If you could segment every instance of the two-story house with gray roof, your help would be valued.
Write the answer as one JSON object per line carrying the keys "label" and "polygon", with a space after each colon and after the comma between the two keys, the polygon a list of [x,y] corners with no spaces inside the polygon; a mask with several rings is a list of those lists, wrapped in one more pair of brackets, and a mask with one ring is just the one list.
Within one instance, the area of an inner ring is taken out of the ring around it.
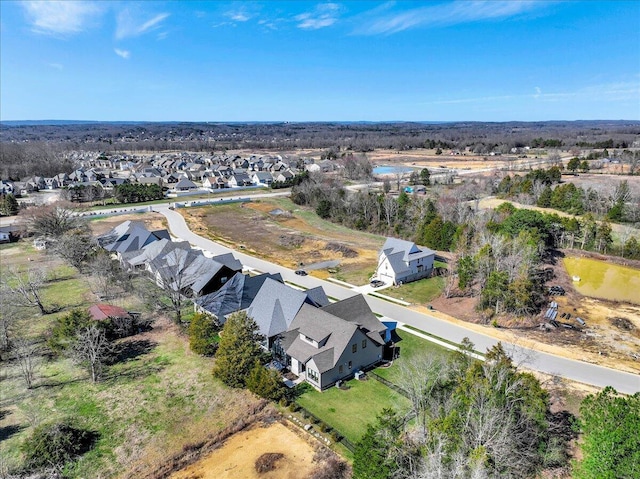
{"label": "two-story house with gray roof", "polygon": [[378,264],[374,277],[386,283],[399,284],[418,280],[430,276],[432,271],[435,257],[435,251],[425,248],[419,248],[415,243],[395,238],[388,238],[379,253]]}
{"label": "two-story house with gray roof", "polygon": [[[320,391],[334,385],[337,381],[352,377],[356,371],[367,369],[381,361],[383,356],[385,326],[378,320],[361,295],[320,308],[314,308],[308,305],[303,305],[287,331],[281,336],[280,345],[285,352],[290,371],[300,377]],[[348,316],[344,318],[339,315]]]}

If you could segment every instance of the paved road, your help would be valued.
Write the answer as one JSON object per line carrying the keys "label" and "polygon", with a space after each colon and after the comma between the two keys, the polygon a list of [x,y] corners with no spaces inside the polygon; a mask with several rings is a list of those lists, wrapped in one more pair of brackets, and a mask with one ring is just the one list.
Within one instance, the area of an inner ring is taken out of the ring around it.
{"label": "paved road", "polygon": [[[518,345],[503,342],[503,346],[511,355],[516,363],[530,369],[552,374],[599,387],[612,386],[618,391],[630,394],[640,391],[640,376],[608,368],[532,350]],[[169,209],[167,205],[158,205],[153,208],[166,217],[171,231],[173,235],[189,242],[193,245],[216,254],[221,254],[231,252],[246,266],[262,272],[280,273],[284,280],[307,288],[322,286],[329,297],[341,300],[359,293],[340,285],[310,276],[297,276],[292,270],[229,248],[199,236],[191,232],[182,216],[175,211]],[[466,336],[475,344],[477,350],[483,351],[498,343],[496,339],[420,312],[370,296],[365,296],[368,303],[375,312],[448,340],[458,343]]]}

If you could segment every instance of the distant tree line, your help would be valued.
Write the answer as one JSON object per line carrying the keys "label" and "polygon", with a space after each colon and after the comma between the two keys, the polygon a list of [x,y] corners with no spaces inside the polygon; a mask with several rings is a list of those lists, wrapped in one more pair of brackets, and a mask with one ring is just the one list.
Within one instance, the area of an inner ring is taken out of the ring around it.
{"label": "distant tree line", "polygon": [[62,172],[70,173],[76,165],[64,154],[73,151],[97,151],[107,153],[178,150],[207,152],[213,154],[239,148],[275,151],[302,149],[319,149],[336,152],[355,151],[365,152],[377,149],[389,149],[405,151],[419,148],[469,150],[477,154],[508,153],[513,147],[569,148],[582,145],[591,145],[595,148],[628,148],[637,138],[640,128],[639,122],[609,122],[588,121],[582,122],[518,123],[451,123],[435,124],[406,122],[400,123],[284,123],[262,124],[152,123],[59,124],[55,125],[15,125],[3,123],[0,133],[0,177],[16,180],[35,175],[50,177]]}

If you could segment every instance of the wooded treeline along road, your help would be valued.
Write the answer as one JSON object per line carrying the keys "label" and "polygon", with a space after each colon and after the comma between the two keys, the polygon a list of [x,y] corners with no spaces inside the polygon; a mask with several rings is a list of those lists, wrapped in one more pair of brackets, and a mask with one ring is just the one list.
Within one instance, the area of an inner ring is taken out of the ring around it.
{"label": "wooded treeline along road", "polygon": [[[640,375],[615,370],[538,351],[512,343],[502,342],[504,348],[512,356],[514,363],[530,369],[599,387],[613,386],[619,392],[630,394],[640,391]],[[246,267],[262,272],[280,273],[285,281],[307,288],[322,287],[328,296],[339,300],[354,296],[357,292],[339,285],[310,276],[299,276],[291,269],[245,254],[204,238],[192,232],[187,225],[184,217],[166,205],[156,205],[153,210],[162,214],[167,218],[169,229],[173,235],[215,255],[232,252]],[[368,304],[374,312],[414,327],[449,341],[460,343],[465,336],[474,343],[476,350],[483,351],[497,344],[498,340],[488,336],[426,314],[370,296],[365,296]]]}

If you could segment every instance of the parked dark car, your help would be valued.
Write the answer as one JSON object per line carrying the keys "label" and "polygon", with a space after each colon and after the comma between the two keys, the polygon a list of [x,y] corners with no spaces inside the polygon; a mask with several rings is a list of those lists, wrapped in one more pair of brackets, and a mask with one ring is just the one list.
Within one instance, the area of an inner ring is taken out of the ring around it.
{"label": "parked dark car", "polygon": [[370,285],[375,288],[381,287],[385,285],[385,284],[383,281],[379,280],[374,280],[370,282]]}
{"label": "parked dark car", "polygon": [[305,276],[308,274],[305,270],[296,270],[295,273],[296,275]]}

